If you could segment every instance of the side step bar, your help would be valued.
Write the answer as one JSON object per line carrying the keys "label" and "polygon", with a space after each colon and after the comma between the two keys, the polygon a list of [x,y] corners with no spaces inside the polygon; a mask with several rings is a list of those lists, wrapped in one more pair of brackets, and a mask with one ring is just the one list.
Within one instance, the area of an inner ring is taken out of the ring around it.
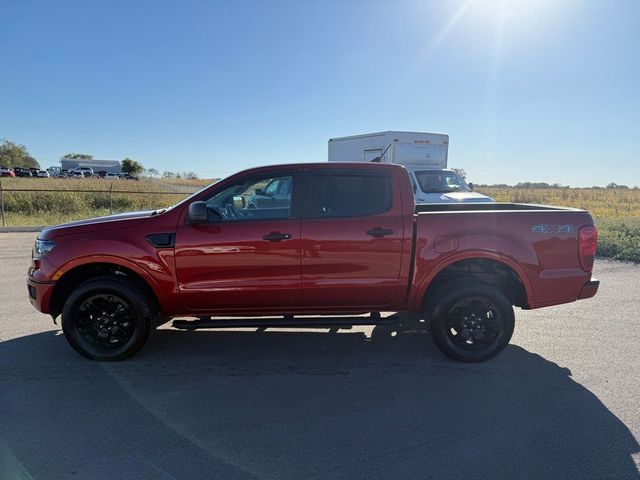
{"label": "side step bar", "polygon": [[225,318],[217,319],[206,317],[195,320],[173,320],[172,325],[176,329],[187,330],[225,328],[340,328],[347,329],[353,326],[384,325],[394,326],[398,324],[399,318],[396,314],[383,318],[377,313],[368,317],[356,316],[334,317],[330,316],[322,317],[296,317],[288,315],[281,317],[233,318]]}

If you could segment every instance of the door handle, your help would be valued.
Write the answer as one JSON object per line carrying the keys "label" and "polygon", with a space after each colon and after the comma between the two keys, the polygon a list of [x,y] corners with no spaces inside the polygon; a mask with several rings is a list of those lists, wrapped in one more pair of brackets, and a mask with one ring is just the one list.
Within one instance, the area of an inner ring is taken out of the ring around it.
{"label": "door handle", "polygon": [[366,234],[371,236],[375,238],[381,238],[385,236],[386,235],[390,235],[394,233],[392,229],[385,229],[380,227],[376,227],[367,231]]}
{"label": "door handle", "polygon": [[279,242],[279,241],[291,239],[291,235],[289,234],[282,233],[278,232],[272,232],[262,237],[263,239],[272,242]]}

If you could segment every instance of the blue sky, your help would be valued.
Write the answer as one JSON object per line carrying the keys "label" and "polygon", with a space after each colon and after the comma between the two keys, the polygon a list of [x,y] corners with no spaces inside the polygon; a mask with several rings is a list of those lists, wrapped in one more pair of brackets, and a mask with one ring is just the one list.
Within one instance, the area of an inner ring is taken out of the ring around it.
{"label": "blue sky", "polygon": [[385,130],[411,130],[450,133],[450,166],[465,168],[471,181],[489,183],[544,181],[583,186],[612,182],[640,185],[640,0],[579,0],[263,1],[194,2],[190,1],[56,1],[2,0],[0,95],[0,136],[26,145],[43,166],[54,165],[64,152],[86,152],[103,159],[133,158],[159,170],[193,170],[206,177],[219,177],[253,165],[303,161],[325,161],[329,137]]}

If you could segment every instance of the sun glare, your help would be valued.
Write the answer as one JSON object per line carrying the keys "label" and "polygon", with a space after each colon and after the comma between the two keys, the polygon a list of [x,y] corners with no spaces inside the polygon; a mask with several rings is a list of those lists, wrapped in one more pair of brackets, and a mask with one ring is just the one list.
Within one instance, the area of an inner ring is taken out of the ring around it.
{"label": "sun glare", "polygon": [[519,26],[526,26],[528,20],[538,20],[540,16],[548,14],[553,6],[558,4],[558,1],[546,0],[472,0],[467,9],[467,14],[472,20],[485,21],[490,21],[500,16]]}

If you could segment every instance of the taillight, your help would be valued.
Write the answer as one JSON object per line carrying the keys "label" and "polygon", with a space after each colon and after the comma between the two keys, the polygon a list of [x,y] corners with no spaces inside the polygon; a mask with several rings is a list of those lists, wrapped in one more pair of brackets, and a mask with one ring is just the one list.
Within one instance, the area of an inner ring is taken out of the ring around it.
{"label": "taillight", "polygon": [[579,229],[579,258],[581,266],[585,271],[590,272],[592,271],[595,256],[597,248],[597,228],[594,224],[593,226],[585,226]]}

